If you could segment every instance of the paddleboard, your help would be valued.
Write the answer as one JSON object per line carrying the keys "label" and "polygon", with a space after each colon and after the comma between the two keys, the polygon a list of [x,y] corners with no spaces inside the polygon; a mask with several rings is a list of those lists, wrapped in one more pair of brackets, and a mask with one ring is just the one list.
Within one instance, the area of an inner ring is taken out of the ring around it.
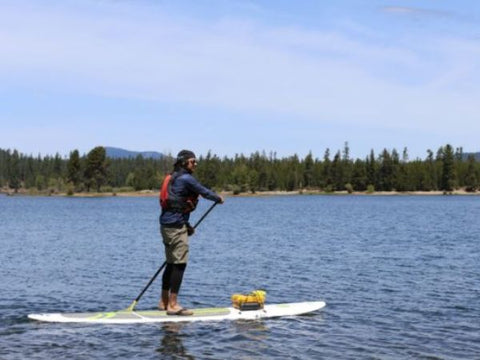
{"label": "paddleboard", "polygon": [[263,309],[255,310],[241,311],[232,307],[220,308],[209,308],[191,309],[194,314],[189,316],[175,315],[167,315],[165,311],[148,310],[146,311],[131,311],[125,310],[109,312],[65,313],[28,314],[28,318],[39,321],[50,322],[75,323],[116,324],[150,323],[173,322],[204,321],[239,320],[253,320],[267,318],[299,315],[309,313],[323,308],[326,304],[322,301],[307,302],[272,304],[265,305]]}

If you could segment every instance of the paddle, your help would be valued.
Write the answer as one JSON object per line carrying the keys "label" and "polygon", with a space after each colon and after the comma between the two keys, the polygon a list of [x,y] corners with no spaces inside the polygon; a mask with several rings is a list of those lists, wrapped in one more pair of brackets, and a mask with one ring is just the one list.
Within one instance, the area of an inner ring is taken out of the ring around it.
{"label": "paddle", "polygon": [[[130,306],[125,309],[125,311],[133,311],[137,304],[140,299],[153,282],[166,265],[168,263],[165,261],[150,280],[146,286],[132,303]],[[197,229],[196,228],[205,218],[217,204],[215,201],[212,205],[202,216],[196,223],[193,227],[193,229]]]}

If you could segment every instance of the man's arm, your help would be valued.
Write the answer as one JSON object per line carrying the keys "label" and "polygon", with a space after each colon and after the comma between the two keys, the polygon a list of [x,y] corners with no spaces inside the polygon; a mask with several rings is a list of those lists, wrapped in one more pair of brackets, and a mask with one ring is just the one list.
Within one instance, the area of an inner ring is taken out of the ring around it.
{"label": "man's arm", "polygon": [[207,199],[216,202],[223,203],[223,198],[214,192],[205,187],[197,180],[192,176],[188,174],[187,181],[187,185],[189,190],[197,194],[198,194]]}

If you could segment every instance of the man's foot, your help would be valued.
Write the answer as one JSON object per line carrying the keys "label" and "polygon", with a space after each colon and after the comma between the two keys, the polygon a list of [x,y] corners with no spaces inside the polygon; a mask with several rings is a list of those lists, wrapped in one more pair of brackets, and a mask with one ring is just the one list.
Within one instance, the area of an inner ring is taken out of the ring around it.
{"label": "man's foot", "polygon": [[181,308],[177,310],[169,310],[167,311],[167,315],[188,316],[189,316],[193,315],[193,311],[189,310],[185,308]]}
{"label": "man's foot", "polygon": [[166,311],[166,307],[167,308],[164,304],[162,300],[160,300],[158,304],[158,306],[157,306],[160,311]]}

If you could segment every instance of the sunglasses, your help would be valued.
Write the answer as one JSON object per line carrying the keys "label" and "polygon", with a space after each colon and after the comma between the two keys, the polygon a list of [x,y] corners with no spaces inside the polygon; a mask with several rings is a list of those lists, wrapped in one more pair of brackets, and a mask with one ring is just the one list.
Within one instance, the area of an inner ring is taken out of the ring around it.
{"label": "sunglasses", "polygon": [[196,166],[197,162],[195,159],[191,159],[187,161],[187,163],[194,164],[195,164]]}

